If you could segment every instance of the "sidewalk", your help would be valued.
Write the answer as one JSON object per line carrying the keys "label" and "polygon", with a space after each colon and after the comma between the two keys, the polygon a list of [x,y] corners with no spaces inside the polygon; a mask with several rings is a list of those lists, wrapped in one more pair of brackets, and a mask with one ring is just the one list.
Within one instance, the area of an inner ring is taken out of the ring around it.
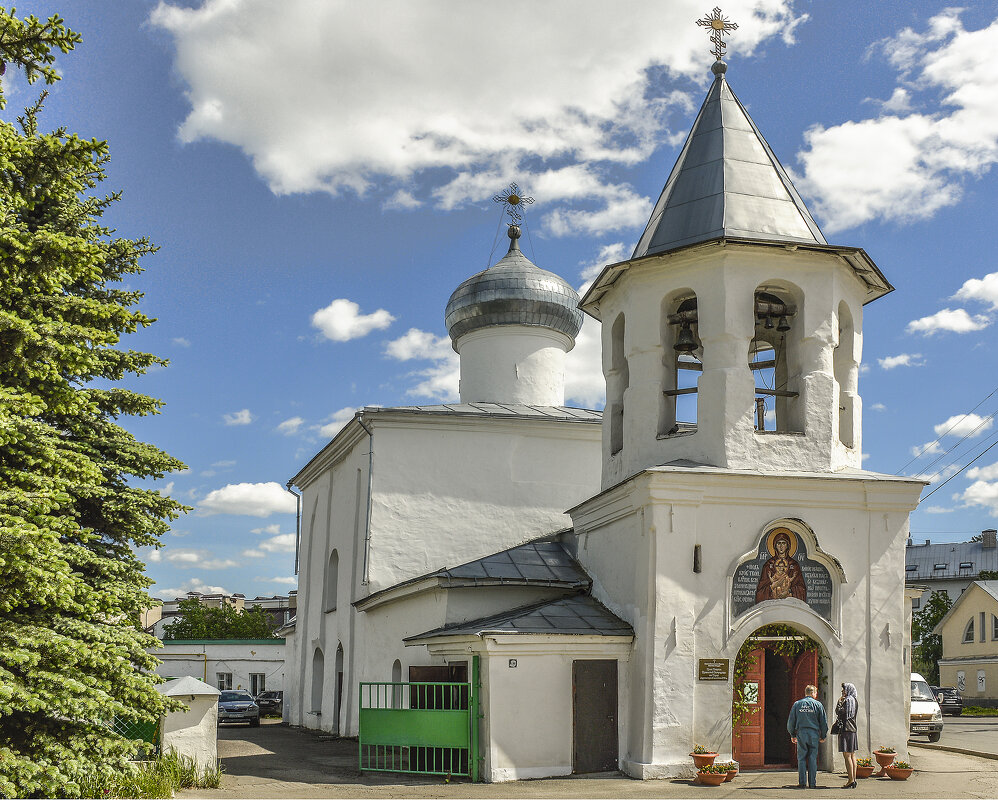
{"label": "sidewalk", "polygon": [[178,798],[575,798],[801,798],[924,798],[998,798],[998,767],[993,760],[951,752],[933,747],[913,747],[910,760],[917,770],[908,781],[898,782],[885,778],[860,780],[858,790],[841,790],[844,779],[840,773],[818,773],[818,790],[798,791],[796,771],[762,771],[739,774],[733,782],[716,787],[693,786],[689,780],[634,781],[615,773],[594,776],[546,779],[496,784],[479,784],[422,780],[403,775],[361,774],[343,762],[343,742],[309,742],[309,748],[322,747],[318,753],[301,753],[301,758],[287,758],[264,747],[253,746],[222,760],[226,770],[221,789],[178,792]]}

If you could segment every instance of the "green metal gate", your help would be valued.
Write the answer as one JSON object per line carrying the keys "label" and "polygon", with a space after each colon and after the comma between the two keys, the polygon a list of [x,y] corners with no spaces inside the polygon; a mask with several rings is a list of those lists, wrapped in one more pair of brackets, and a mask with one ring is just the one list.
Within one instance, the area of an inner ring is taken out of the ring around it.
{"label": "green metal gate", "polygon": [[466,776],[478,782],[480,762],[478,736],[479,704],[479,658],[473,656],[470,682],[360,682],[359,762],[360,770],[448,776]]}

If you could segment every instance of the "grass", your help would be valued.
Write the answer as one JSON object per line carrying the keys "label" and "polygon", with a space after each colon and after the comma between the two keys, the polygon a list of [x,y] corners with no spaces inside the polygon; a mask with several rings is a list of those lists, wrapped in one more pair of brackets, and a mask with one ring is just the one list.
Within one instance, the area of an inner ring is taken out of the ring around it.
{"label": "grass", "polygon": [[215,768],[201,769],[192,758],[170,754],[152,761],[133,763],[132,769],[123,774],[95,774],[81,784],[81,798],[171,798],[176,789],[191,788],[218,788],[221,781],[222,769],[219,763]]}
{"label": "grass", "polygon": [[977,716],[998,716],[998,708],[991,708],[976,706],[968,706],[964,706],[963,714]]}

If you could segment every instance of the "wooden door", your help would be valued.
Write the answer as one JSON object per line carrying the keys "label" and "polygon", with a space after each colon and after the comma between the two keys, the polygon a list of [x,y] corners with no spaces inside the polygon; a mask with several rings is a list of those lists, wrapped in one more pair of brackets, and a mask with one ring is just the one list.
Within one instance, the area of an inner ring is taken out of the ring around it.
{"label": "wooden door", "polygon": [[818,672],[817,651],[809,650],[798,656],[791,670],[791,676],[792,696],[794,701],[805,697],[804,690],[807,685],[818,686]]}
{"label": "wooden door", "polygon": [[573,773],[601,772],[618,769],[617,692],[617,660],[575,660],[573,664]]}
{"label": "wooden door", "polygon": [[733,730],[732,750],[734,757],[743,768],[762,768],[765,762],[765,732],[764,728],[765,714],[765,649],[759,648],[751,652],[750,657],[754,662],[747,672],[740,686],[735,689],[749,692],[756,701],[746,719]]}

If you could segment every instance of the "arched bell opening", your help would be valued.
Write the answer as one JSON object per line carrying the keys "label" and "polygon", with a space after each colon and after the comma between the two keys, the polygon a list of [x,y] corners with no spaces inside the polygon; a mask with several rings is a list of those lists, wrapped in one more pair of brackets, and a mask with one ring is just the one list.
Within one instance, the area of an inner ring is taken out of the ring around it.
{"label": "arched bell opening", "polygon": [[698,310],[696,294],[689,290],[682,290],[663,301],[661,330],[662,352],[662,391],[659,416],[658,435],[663,436],[695,432],[698,424],[698,397],[699,379],[702,372],[703,347],[698,334]]}
{"label": "arched bell opening", "polygon": [[792,703],[804,697],[805,686],[814,685],[818,690],[818,701],[827,705],[826,689],[828,657],[822,644],[807,632],[789,624],[777,623],[762,626],[749,635],[739,650],[733,670],[732,726],[732,754],[743,769],[796,766],[796,750],[787,733],[786,725]]}
{"label": "arched bell opening", "polygon": [[754,335],[748,349],[748,363],[755,380],[754,411],[754,426],[756,431],[804,432],[804,423],[799,401],[800,356],[799,333],[795,328],[797,305],[790,291],[776,287],[762,286],[754,293],[754,312],[755,324]]}
{"label": "arched bell opening", "polygon": [[838,341],[833,354],[833,364],[834,374],[838,389],[838,421],[839,439],[844,446],[851,448],[855,446],[856,406],[854,399],[858,391],[858,359],[856,355],[856,338],[853,317],[845,301],[839,303],[837,318],[838,322]]}
{"label": "arched bell opening", "polygon": [[608,412],[610,424],[610,454],[614,455],[623,449],[624,414],[624,396],[629,383],[629,370],[625,352],[625,316],[619,313],[612,326],[611,331],[609,370],[606,374],[607,394],[606,408]]}

